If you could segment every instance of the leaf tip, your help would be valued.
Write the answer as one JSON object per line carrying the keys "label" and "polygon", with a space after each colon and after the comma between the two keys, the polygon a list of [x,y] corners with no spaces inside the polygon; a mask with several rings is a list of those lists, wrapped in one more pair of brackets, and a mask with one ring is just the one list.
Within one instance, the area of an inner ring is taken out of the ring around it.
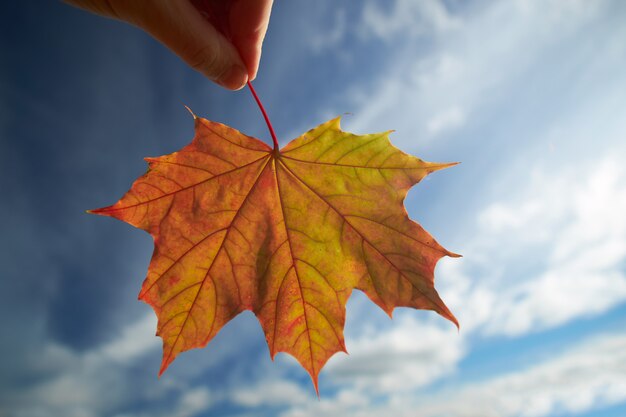
{"label": "leaf tip", "polygon": [[457,332],[460,332],[460,325],[458,321],[455,316],[452,316],[453,320],[452,319],[453,325],[454,323],[457,329]]}
{"label": "leaf tip", "polygon": [[162,374],[166,371],[169,366],[174,360],[174,358],[172,358],[172,356],[171,351],[169,354],[165,354],[165,351],[164,353],[161,365],[159,370],[158,377],[160,378]]}
{"label": "leaf tip", "polygon": [[314,387],[318,400],[319,401],[321,400],[320,395],[318,381],[318,377],[317,375],[313,376],[313,375],[311,376],[313,381]]}
{"label": "leaf tip", "polygon": [[446,308],[445,311],[439,313],[444,317],[454,324],[459,332],[460,332],[460,325],[457,319],[452,312],[448,311],[450,310]]}
{"label": "leaf tip", "polygon": [[432,172],[452,167],[460,164],[462,162],[452,162],[448,163],[429,163],[432,164],[428,167],[430,171],[431,172]]}
{"label": "leaf tip", "polygon": [[312,363],[311,366],[313,367],[303,366],[311,378],[317,397],[320,398],[319,387],[319,377],[320,369],[315,367]]}
{"label": "leaf tip", "polygon": [[332,126],[339,130],[341,130],[341,121],[342,117],[341,115],[332,119],[328,122],[330,126]]}
{"label": "leaf tip", "polygon": [[90,209],[85,211],[87,214],[102,215],[109,215],[108,211],[109,213],[110,206],[101,208],[94,209]]}
{"label": "leaf tip", "polygon": [[198,118],[195,114],[187,105],[183,105],[192,116],[194,120],[194,121],[198,119]]}

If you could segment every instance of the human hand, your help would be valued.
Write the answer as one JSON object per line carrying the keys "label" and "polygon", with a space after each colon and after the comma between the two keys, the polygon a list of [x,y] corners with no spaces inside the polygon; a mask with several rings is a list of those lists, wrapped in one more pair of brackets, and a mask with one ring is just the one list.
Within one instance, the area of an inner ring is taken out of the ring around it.
{"label": "human hand", "polygon": [[115,18],[136,25],[163,43],[193,68],[202,73],[210,79],[228,89],[236,90],[245,86],[246,82],[255,78],[258,70],[262,45],[269,21],[273,0],[156,0],[148,1],[110,0],[65,0],[67,3],[100,15]]}

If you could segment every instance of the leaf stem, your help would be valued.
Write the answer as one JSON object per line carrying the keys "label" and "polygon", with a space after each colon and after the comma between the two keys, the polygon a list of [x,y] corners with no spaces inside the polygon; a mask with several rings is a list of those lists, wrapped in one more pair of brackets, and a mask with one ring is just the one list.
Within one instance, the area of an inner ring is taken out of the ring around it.
{"label": "leaf stem", "polygon": [[260,109],[267,125],[272,138],[275,152],[278,152],[279,146],[277,138],[274,130],[270,120],[266,112],[264,107],[257,94],[250,81],[247,81],[247,85]]}

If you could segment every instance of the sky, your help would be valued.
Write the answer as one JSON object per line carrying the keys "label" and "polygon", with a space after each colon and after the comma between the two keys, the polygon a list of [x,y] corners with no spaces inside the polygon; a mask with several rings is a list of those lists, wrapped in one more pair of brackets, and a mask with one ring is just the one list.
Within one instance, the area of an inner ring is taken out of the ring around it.
{"label": "sky", "polygon": [[150,307],[136,300],[153,248],[151,236],[121,222],[84,213],[115,202],[146,169],[143,157],[172,153],[193,138],[193,122],[184,104],[198,114],[269,142],[268,131],[249,91],[228,92],[212,84],[138,29],[77,10],[58,2],[4,2],[0,7],[0,417],[40,417],[222,416],[243,417],[375,416],[466,417],[620,417],[626,415],[626,43],[626,3],[618,0],[513,0],[509,1],[409,0],[351,2],[290,0],[275,3],[256,85],[282,144],[335,116],[342,115],[342,129],[361,134],[392,130],[391,141],[398,148],[429,161],[461,161],[460,165],[431,175],[411,190],[405,202],[408,213],[448,249],[464,257],[441,259],[435,272],[437,290],[460,322],[460,331],[434,312],[397,308],[392,319],[356,290],[348,302],[345,335],[348,354],[335,354],[321,372],[319,399],[307,374],[292,357],[280,354],[271,362],[263,334],[252,312],[243,313],[225,326],[206,348],[183,353],[160,379],[161,341],[154,335],[157,321]]}

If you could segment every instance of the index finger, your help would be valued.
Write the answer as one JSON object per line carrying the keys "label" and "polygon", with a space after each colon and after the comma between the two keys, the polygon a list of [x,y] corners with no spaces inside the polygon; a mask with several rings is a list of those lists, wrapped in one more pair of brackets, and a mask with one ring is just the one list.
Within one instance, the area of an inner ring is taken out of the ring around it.
{"label": "index finger", "polygon": [[262,45],[267,29],[269,22],[273,0],[235,0],[232,4],[230,12],[230,22],[231,40],[239,52],[240,56],[247,68],[249,79],[252,80],[256,77],[258,70],[262,49]]}

